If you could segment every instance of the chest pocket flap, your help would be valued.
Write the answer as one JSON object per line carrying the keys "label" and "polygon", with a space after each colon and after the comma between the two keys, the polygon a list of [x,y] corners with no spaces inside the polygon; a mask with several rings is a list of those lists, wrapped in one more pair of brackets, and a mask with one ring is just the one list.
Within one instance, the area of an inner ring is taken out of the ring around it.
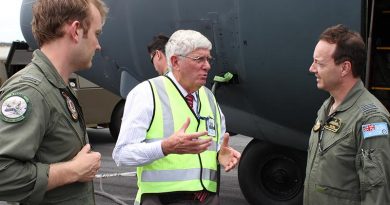
{"label": "chest pocket flap", "polygon": [[352,134],[352,128],[347,128],[349,129],[342,130],[338,133],[335,133],[328,130],[325,130],[324,136],[323,139],[323,148],[324,152],[325,152],[346,139]]}

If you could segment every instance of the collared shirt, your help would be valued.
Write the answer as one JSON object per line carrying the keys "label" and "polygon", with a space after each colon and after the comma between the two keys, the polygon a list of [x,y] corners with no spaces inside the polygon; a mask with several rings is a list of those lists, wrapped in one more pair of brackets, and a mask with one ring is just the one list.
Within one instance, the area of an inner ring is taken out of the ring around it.
{"label": "collared shirt", "polygon": [[[156,160],[164,157],[161,145],[162,141],[158,141],[149,143],[145,143],[146,133],[152,120],[154,107],[153,102],[153,95],[149,82],[145,81],[138,85],[129,93],[127,97],[120,131],[116,145],[113,151],[112,157],[118,166],[124,165],[137,166],[148,164]],[[184,97],[189,93],[177,82],[171,71],[166,74],[174,83],[178,88]],[[225,124],[225,118],[221,111],[222,129],[220,142],[222,142],[223,133],[226,131]],[[197,95],[193,93],[194,99],[193,108],[196,114],[197,113],[198,99]]]}

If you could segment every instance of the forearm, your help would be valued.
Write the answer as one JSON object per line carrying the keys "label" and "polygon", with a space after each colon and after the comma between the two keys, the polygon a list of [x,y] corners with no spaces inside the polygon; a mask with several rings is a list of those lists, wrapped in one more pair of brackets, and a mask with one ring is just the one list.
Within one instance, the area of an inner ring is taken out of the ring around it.
{"label": "forearm", "polygon": [[70,162],[66,162],[51,164],[49,170],[49,175],[48,180],[47,191],[54,189],[54,188],[73,183],[77,181],[78,181],[79,176],[78,176],[77,172],[73,171],[75,170],[72,166],[71,162],[69,161]]}
{"label": "forearm", "polygon": [[113,153],[113,158],[117,165],[118,166],[126,165],[131,166],[140,166],[152,163],[154,161],[164,157],[161,147],[161,141],[155,141],[157,142],[144,143],[140,143],[128,144],[121,146],[115,146]]}

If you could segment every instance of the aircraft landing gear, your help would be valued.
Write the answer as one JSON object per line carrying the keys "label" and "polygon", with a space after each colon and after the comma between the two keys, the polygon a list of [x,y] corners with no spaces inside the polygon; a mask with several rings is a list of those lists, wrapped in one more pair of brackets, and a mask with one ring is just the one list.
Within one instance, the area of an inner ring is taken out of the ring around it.
{"label": "aircraft landing gear", "polygon": [[255,139],[253,139],[246,147],[242,155],[238,170],[238,175],[240,187],[245,197],[250,204],[263,205],[301,205],[303,197],[303,184],[305,176],[306,156],[304,152],[285,147],[279,146]]}

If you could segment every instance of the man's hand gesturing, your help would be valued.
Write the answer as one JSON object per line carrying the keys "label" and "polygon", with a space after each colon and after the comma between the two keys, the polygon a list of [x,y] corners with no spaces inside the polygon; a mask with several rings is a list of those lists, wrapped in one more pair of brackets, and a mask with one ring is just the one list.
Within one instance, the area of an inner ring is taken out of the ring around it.
{"label": "man's hand gesturing", "polygon": [[185,132],[188,127],[190,123],[190,118],[187,118],[187,119],[181,128],[168,138],[163,140],[162,143],[162,148],[164,155],[173,154],[197,154],[202,152],[206,150],[211,144],[211,138],[205,139],[199,139],[199,137],[207,135],[207,131],[190,133],[185,133]]}

